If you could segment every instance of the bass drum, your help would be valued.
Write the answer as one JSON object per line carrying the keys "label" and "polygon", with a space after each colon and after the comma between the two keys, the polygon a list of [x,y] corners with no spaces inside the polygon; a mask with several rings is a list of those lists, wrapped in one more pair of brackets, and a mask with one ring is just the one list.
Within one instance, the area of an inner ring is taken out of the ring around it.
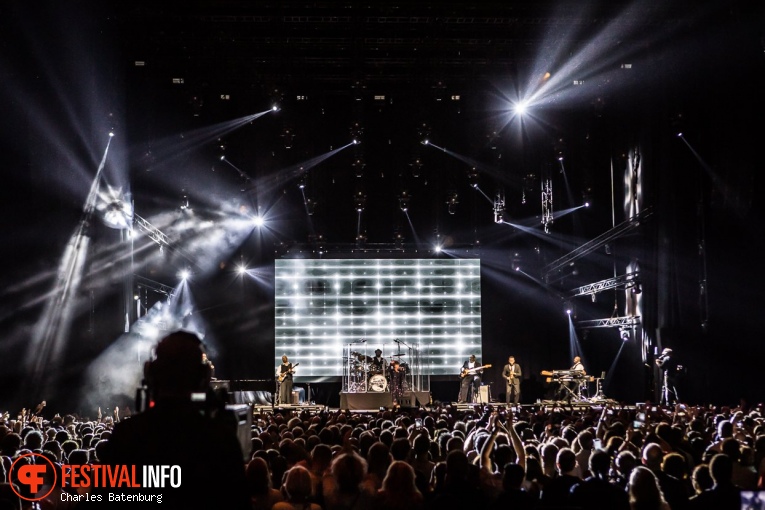
{"label": "bass drum", "polygon": [[374,374],[369,380],[368,390],[372,392],[382,392],[387,391],[387,381],[385,377],[381,374]]}

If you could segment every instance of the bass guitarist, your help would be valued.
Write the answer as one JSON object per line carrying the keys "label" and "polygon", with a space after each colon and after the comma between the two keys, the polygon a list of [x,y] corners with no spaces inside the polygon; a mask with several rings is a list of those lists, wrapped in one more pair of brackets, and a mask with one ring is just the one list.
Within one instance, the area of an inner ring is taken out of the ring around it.
{"label": "bass guitarist", "polygon": [[292,404],[293,375],[296,365],[290,363],[287,356],[283,354],[282,359],[282,363],[279,367],[279,372],[277,377],[277,381],[279,386],[278,391],[278,403],[282,405],[288,404]]}
{"label": "bass guitarist", "polygon": [[475,355],[471,355],[470,358],[463,363],[460,374],[461,380],[458,403],[473,403],[477,398],[481,382],[483,369],[489,366],[481,366],[477,361]]}

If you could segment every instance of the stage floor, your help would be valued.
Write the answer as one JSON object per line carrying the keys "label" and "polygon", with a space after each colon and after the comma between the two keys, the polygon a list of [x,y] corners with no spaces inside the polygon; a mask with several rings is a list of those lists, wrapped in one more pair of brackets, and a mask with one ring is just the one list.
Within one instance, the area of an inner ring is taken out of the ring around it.
{"label": "stage floor", "polygon": [[[540,408],[550,411],[557,409],[572,411],[584,411],[590,409],[601,410],[606,405],[614,409],[636,410],[637,404],[633,405],[622,404],[614,400],[608,399],[596,399],[573,402],[549,400],[543,400],[537,403],[515,405],[495,401],[487,403],[446,403],[442,402],[437,405],[431,404],[429,400],[429,392],[407,392],[398,403],[398,407],[404,410],[409,409],[422,409],[430,411],[439,407],[449,407],[458,411],[470,411],[482,408],[488,404],[496,409],[513,408],[519,407],[525,410],[535,410]],[[302,412],[307,411],[311,413],[346,411],[352,411],[360,413],[376,413],[382,410],[389,410],[394,408],[392,396],[389,392],[362,392],[358,393],[341,393],[340,406],[336,408],[324,405],[306,404],[282,405],[259,404],[253,405],[253,412],[257,414],[277,412]]]}

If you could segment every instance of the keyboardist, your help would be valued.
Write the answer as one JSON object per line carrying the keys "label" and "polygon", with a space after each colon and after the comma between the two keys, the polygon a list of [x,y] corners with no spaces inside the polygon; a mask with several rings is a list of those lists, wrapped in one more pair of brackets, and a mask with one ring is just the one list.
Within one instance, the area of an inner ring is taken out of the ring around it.
{"label": "keyboardist", "polygon": [[569,370],[571,373],[572,377],[561,380],[556,397],[557,400],[565,400],[570,403],[572,399],[575,395],[579,395],[579,386],[586,376],[586,372],[583,364],[582,364],[580,356],[575,356],[573,360],[573,365]]}

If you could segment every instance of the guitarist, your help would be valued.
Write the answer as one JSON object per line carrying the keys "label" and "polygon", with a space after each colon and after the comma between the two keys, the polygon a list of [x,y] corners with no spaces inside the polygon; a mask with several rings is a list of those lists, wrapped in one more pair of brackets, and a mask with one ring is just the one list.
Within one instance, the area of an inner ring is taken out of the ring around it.
{"label": "guitarist", "polygon": [[460,374],[461,378],[460,390],[458,403],[466,403],[473,402],[477,397],[481,382],[483,369],[477,361],[475,355],[471,355],[470,358],[463,363]]}
{"label": "guitarist", "polygon": [[520,397],[520,379],[522,375],[522,371],[520,365],[516,363],[514,356],[509,356],[508,363],[504,366],[502,374],[506,381],[506,403],[511,404],[518,405]]}
{"label": "guitarist", "polygon": [[282,363],[279,367],[278,382],[279,382],[278,397],[278,403],[282,405],[288,404],[292,404],[293,375],[294,371],[294,367],[292,363],[290,363],[287,356],[283,354],[282,359]]}

